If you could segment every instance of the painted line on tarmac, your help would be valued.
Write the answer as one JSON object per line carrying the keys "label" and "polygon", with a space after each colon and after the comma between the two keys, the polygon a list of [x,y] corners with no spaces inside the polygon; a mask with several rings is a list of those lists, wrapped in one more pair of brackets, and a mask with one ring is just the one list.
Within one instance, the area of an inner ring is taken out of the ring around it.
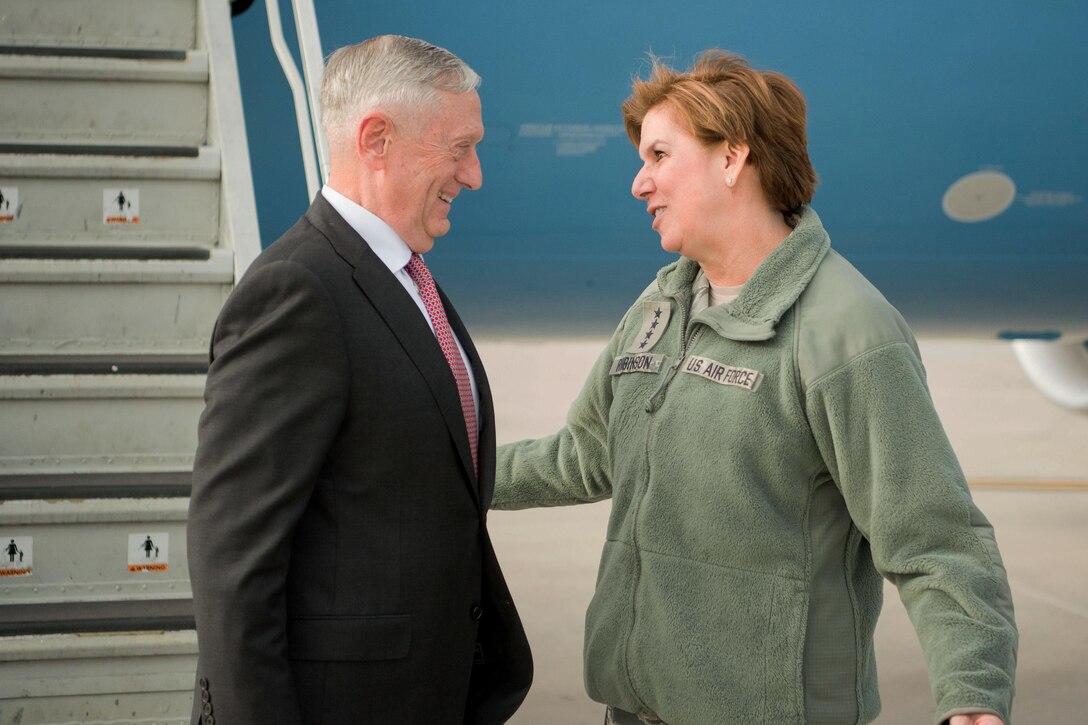
{"label": "painted line on tarmac", "polygon": [[1057,491],[1061,490],[1088,491],[1088,480],[969,480],[968,484],[971,489],[1040,491]]}
{"label": "painted line on tarmac", "polygon": [[1088,620],[1088,608],[1064,600],[1042,591],[1016,581],[1010,580],[1010,587],[1014,593],[1014,597],[1018,594],[1022,594],[1084,619]]}

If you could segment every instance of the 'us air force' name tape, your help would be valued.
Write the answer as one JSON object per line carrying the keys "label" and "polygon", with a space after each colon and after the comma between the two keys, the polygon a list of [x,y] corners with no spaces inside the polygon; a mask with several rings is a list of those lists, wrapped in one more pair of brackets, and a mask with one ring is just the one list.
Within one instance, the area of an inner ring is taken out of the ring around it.
{"label": "'us air force' name tape", "polygon": [[[643,301],[643,323],[638,335],[625,354],[615,358],[609,375],[620,375],[628,373],[659,373],[664,364],[666,355],[649,353],[650,349],[660,340],[671,316],[671,305],[667,302]],[[744,388],[754,392],[764,376],[758,371],[723,364],[709,358],[697,356],[690,356],[683,368],[684,372],[695,375],[720,384]]]}
{"label": "'us air force' name tape", "polygon": [[621,355],[615,358],[610,374],[614,376],[629,373],[659,373],[666,359],[664,354],[639,353]]}
{"label": "'us air force' name tape", "polygon": [[686,373],[698,376],[719,384],[740,387],[754,392],[761,382],[763,377],[761,373],[754,370],[722,364],[712,359],[693,355],[689,357],[682,369]]}

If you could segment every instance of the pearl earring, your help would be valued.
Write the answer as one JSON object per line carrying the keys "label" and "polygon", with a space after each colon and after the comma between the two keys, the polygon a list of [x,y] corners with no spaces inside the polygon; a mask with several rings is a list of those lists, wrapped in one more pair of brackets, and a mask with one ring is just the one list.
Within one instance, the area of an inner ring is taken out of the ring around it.
{"label": "pearl earring", "polygon": [[733,177],[729,176],[731,177],[727,177],[727,185],[732,186],[733,184]]}

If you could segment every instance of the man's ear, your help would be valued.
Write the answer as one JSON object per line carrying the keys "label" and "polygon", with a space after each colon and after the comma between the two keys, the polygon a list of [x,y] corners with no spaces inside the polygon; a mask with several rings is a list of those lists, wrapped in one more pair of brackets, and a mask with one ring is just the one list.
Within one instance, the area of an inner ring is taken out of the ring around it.
{"label": "man's ear", "polygon": [[379,168],[385,165],[388,155],[388,151],[393,135],[393,125],[391,119],[384,114],[377,112],[367,114],[361,118],[356,129],[355,144],[355,152],[358,158],[374,168]]}
{"label": "man's ear", "polygon": [[746,167],[750,150],[747,144],[735,144],[728,142],[723,142],[722,166],[724,178],[727,186],[732,187],[738,183],[743,172]]}

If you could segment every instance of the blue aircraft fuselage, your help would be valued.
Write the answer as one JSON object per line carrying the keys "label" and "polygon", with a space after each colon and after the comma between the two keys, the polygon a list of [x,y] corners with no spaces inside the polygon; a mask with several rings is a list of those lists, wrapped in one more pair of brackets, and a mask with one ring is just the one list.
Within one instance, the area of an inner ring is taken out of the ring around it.
{"label": "blue aircraft fuselage", "polygon": [[[1088,4],[967,1],[896,4],[719,2],[375,3],[323,0],[316,7],[324,52],[381,33],[396,33],[425,38],[462,56],[481,76],[486,137],[480,148],[485,180],[482,190],[459,197],[451,214],[453,227],[428,258],[473,330],[543,334],[609,333],[629,303],[671,257],[661,250],[643,203],[631,197],[630,183],[640,163],[622,127],[619,108],[634,75],[646,75],[649,51],[685,68],[701,50],[716,47],[742,53],[755,67],[777,70],[792,78],[808,97],[808,147],[821,181],[814,202],[838,251],[851,261],[925,334],[1088,339],[1088,247],[1084,238],[1088,211],[1088,86],[1081,78],[1088,56],[1080,30],[1088,24]],[[261,231],[266,246],[293,223],[307,203],[290,95],[269,46],[264,10],[259,3],[234,21]]]}

